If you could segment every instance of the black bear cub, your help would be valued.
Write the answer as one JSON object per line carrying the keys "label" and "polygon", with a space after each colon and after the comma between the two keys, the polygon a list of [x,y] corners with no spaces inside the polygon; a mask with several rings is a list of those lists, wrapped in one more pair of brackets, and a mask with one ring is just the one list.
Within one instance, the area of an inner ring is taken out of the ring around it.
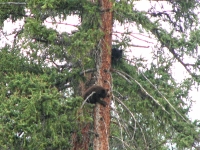
{"label": "black bear cub", "polygon": [[123,54],[123,50],[121,50],[117,48],[112,48],[112,56],[111,54],[112,59],[112,63],[116,64],[114,63],[116,63],[122,58]]}
{"label": "black bear cub", "polygon": [[[88,98],[87,101],[89,103],[90,103],[94,104],[98,102],[99,103],[105,107],[105,106],[108,104],[104,101],[100,99],[103,98],[107,97],[108,90],[107,90],[104,88],[100,86],[94,85],[92,86],[86,90],[84,94],[83,95],[84,101],[87,97]],[[92,95],[89,97],[88,97],[91,93]]]}

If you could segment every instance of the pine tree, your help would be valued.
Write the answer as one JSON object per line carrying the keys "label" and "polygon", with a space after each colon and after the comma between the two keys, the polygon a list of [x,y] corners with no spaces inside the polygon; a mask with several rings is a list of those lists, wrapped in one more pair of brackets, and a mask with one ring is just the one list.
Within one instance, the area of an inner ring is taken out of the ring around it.
{"label": "pine tree", "polygon": [[[188,116],[193,100],[189,94],[191,90],[199,86],[199,57],[198,47],[200,42],[199,38],[198,17],[199,2],[194,0],[184,1],[151,2],[150,10],[140,11],[135,1],[125,0],[112,1],[106,0],[57,0],[45,1],[41,0],[35,1],[31,0],[27,1],[8,2],[7,0],[1,0],[0,8],[1,40],[10,38],[10,34],[5,33],[3,29],[6,28],[4,21],[11,21],[17,25],[12,33],[14,39],[12,45],[3,45],[0,51],[0,101],[0,149],[93,149],[98,150],[114,149],[163,150],[171,148],[182,149],[197,149],[199,145],[199,120],[191,121]],[[147,36],[157,41],[148,64],[143,58],[129,57],[130,53],[124,51],[130,49],[134,57],[134,47],[140,46],[134,42],[135,37],[141,41],[147,42],[142,37]],[[95,84],[109,90],[109,97],[104,99],[108,104],[105,108],[100,104],[94,104],[85,103],[82,97],[85,90]],[[187,72],[187,76],[181,82],[176,80],[173,75],[177,71],[172,68],[178,63]],[[112,61],[112,47],[123,50],[123,58]],[[126,27],[134,26],[138,30],[137,34],[130,27],[123,32],[119,32],[117,28],[113,27],[113,23]],[[79,17],[79,24],[65,23],[68,16]],[[59,31],[58,25],[63,25],[65,30],[71,26],[75,29],[71,32]],[[164,4],[171,6],[170,10],[165,9]],[[21,26],[17,26],[19,21],[23,22]],[[53,27],[48,27],[47,23],[53,24]],[[154,4],[159,4],[160,10]]]}

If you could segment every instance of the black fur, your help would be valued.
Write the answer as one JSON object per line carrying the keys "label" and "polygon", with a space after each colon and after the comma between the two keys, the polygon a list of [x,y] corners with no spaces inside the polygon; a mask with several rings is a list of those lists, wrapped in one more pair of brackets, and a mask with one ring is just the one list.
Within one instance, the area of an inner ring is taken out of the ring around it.
{"label": "black fur", "polygon": [[117,48],[112,48],[112,56],[111,54],[112,58],[112,64],[115,63],[116,63],[121,59],[123,55],[123,51]]}
{"label": "black fur", "polygon": [[[88,98],[87,101],[89,103],[90,103],[94,104],[98,102],[99,103],[105,107],[105,106],[108,104],[104,101],[100,99],[103,98],[107,97],[107,92],[109,91],[103,88],[104,87],[94,85],[87,89],[83,95],[84,101],[87,97]],[[88,96],[93,92],[94,92],[89,98]]]}

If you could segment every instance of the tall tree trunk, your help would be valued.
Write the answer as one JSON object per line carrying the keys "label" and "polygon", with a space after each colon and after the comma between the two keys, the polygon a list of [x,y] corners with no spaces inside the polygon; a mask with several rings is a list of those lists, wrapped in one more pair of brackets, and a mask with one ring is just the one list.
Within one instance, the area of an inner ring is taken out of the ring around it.
{"label": "tall tree trunk", "polygon": [[88,150],[89,148],[90,139],[89,134],[90,125],[89,123],[87,124],[83,127],[80,128],[82,128],[81,131],[81,136],[83,137],[78,137],[78,134],[77,133],[73,133],[72,136],[72,143],[73,145],[72,150]]}
{"label": "tall tree trunk", "polygon": [[[111,63],[111,54],[112,38],[112,34],[113,18],[111,9],[112,7],[112,3],[108,0],[99,0],[98,2],[101,8],[101,17],[102,23],[100,28],[104,34],[104,36],[101,40],[100,45],[100,51],[98,57],[96,57],[97,65],[97,69],[98,79],[97,84],[111,91],[111,77],[110,73]],[[111,94],[110,92],[110,96],[104,99],[107,103],[108,104],[105,108],[101,104],[97,104],[94,110],[94,133],[92,133],[94,137],[93,148],[95,150],[109,150],[110,122],[110,110],[111,98]],[[89,132],[91,127],[88,123],[86,126],[81,126],[81,141],[79,138],[76,133],[72,134],[72,143],[73,147],[72,150],[83,150],[81,149],[87,150],[90,146],[89,141],[90,137]],[[80,91],[85,91],[86,87],[85,83],[81,86]],[[90,80],[90,77],[87,79]],[[92,2],[94,1],[89,0]]]}
{"label": "tall tree trunk", "polygon": [[[102,14],[101,19],[102,19],[101,30],[103,31],[104,35],[103,39],[101,40],[100,47],[101,51],[100,56],[98,62],[99,62],[98,67],[98,84],[102,86],[106,89],[110,89],[108,90],[111,91],[111,77],[110,73],[111,63],[111,56],[112,36],[113,16],[111,9],[112,8],[112,4],[110,0],[99,0],[99,3],[101,7]],[[99,104],[95,106],[94,123],[94,129],[98,136],[95,136],[93,145],[93,149],[96,150],[109,150],[109,145],[110,125],[110,111],[111,97],[111,93],[110,96],[104,99],[107,103],[108,105],[105,107]]]}

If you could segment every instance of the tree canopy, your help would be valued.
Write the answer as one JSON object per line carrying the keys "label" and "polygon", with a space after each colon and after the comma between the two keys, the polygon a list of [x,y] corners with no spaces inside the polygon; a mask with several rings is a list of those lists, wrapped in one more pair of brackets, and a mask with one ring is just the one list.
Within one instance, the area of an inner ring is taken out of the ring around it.
{"label": "tree canopy", "polygon": [[[106,9],[102,7],[104,0],[53,0],[49,1],[37,0],[21,0],[15,1],[1,0],[0,5],[0,35],[1,41],[12,39],[12,44],[2,42],[0,52],[0,86],[0,149],[74,149],[74,143],[86,143],[89,149],[94,148],[93,139],[99,135],[94,132],[96,110],[92,104],[84,103],[82,95],[85,89],[96,83],[101,74],[97,75],[100,68],[98,64],[102,61],[106,66],[107,60],[101,60],[100,56],[103,51],[101,45],[106,34],[112,35],[112,47],[123,50],[123,57],[112,62],[110,70],[103,70],[111,75],[110,91],[111,107],[109,114],[110,120],[109,127],[109,149],[116,150],[126,149],[135,150],[153,150],[182,149],[198,149],[199,145],[199,120],[190,120],[188,114],[194,101],[199,99],[190,96],[190,90],[199,88],[200,78],[200,62],[198,49],[200,44],[199,13],[200,4],[197,0],[183,1],[175,1],[171,0],[159,2],[155,1],[145,3],[149,6],[147,10],[142,10],[137,7],[140,1],[128,0],[112,0],[112,8]],[[136,57],[134,49],[139,46],[145,50],[149,47],[149,41],[140,37],[147,37],[153,39],[155,43],[147,62],[143,57]],[[186,75],[183,80],[177,81],[174,75],[179,69],[173,67],[177,64],[186,71]],[[102,30],[102,24],[109,22],[114,24],[112,33],[105,33],[108,30]],[[103,20],[101,15],[110,11],[113,15],[112,20]],[[8,32],[4,29],[9,21],[17,25]],[[78,19],[78,23],[65,22],[70,15]],[[88,131],[89,139],[82,138],[84,134],[84,127],[89,127]],[[111,57],[110,50],[106,54]],[[62,30],[57,29],[62,24]],[[118,29],[123,26],[123,32]],[[165,9],[166,4],[170,9]],[[68,31],[71,26],[73,30]],[[135,39],[142,42],[137,43]],[[50,28],[47,22],[51,24]]]}

